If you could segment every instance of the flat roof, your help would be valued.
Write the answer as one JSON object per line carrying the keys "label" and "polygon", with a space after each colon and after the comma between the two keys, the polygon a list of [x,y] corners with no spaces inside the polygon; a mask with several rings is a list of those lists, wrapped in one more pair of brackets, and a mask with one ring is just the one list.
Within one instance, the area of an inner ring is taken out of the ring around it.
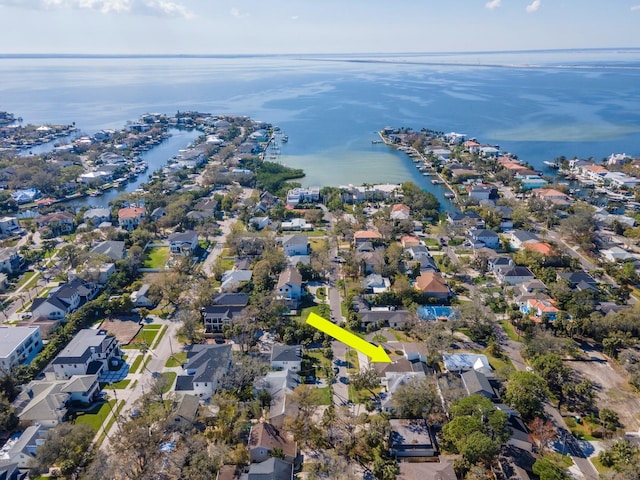
{"label": "flat roof", "polygon": [[6,358],[10,356],[16,348],[20,345],[36,331],[40,333],[40,326],[26,326],[4,327],[4,326],[0,328],[0,358]]}

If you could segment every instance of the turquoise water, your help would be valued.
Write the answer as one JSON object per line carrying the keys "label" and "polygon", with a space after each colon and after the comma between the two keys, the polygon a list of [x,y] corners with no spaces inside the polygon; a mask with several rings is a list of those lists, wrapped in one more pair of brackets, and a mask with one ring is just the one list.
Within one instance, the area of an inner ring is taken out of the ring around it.
{"label": "turquoise water", "polygon": [[382,145],[371,145],[376,131],[388,125],[462,132],[488,143],[495,143],[541,169],[544,161],[562,155],[601,158],[615,152],[640,155],[640,50],[605,51],[523,52],[519,53],[376,56],[165,58],[0,58],[0,110],[8,110],[33,123],[75,123],[88,133],[107,127],[120,127],[145,112],[172,112],[189,109],[217,113],[247,115],[279,125],[290,137],[283,149],[282,163],[304,169],[307,175],[302,183],[335,185],[414,180],[428,190],[442,193],[415,169],[409,158]]}

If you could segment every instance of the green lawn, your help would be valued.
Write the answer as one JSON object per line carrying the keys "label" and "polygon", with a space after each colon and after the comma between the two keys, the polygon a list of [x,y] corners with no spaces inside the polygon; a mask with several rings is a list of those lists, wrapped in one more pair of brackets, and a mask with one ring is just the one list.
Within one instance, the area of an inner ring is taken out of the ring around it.
{"label": "green lawn", "polygon": [[305,323],[310,313],[314,313],[319,314],[318,305],[314,305],[314,306],[304,308],[300,311],[300,315],[297,316],[293,318],[295,318],[302,323]]}
{"label": "green lawn", "polygon": [[320,350],[314,350],[312,351],[306,351],[303,356],[303,365],[301,375],[314,375],[317,373],[318,377],[325,378],[327,377],[327,371],[331,369],[331,361],[323,355]]}
{"label": "green lawn", "polygon": [[174,367],[179,367],[187,361],[187,352],[181,352],[175,354],[169,358],[165,364],[165,367],[169,368]]}
{"label": "green lawn", "polygon": [[561,468],[568,468],[572,466],[574,462],[569,455],[563,455],[559,453],[555,452],[551,452],[549,453],[544,453],[543,457]]}
{"label": "green lawn", "polygon": [[332,394],[331,387],[327,386],[328,387],[317,388],[319,403],[321,405],[331,405],[332,403]]}
{"label": "green lawn", "polygon": [[326,288],[324,287],[320,287],[316,289],[316,296],[317,298],[322,300],[326,299]]}
{"label": "green lawn", "polygon": [[177,376],[177,373],[173,372],[165,372],[160,375],[165,378],[167,382],[162,391],[163,395],[169,392],[172,388]]}
{"label": "green lawn", "polygon": [[169,256],[169,247],[151,247],[147,252],[147,258],[142,266],[145,268],[153,268],[160,269],[164,268],[168,260]]}
{"label": "green lawn", "polygon": [[499,321],[499,322],[503,328],[507,335],[512,341],[521,342],[522,340],[521,336],[517,334],[514,327],[513,326],[508,320],[504,319]]}
{"label": "green lawn", "polygon": [[109,388],[122,389],[126,389],[128,386],[131,380],[129,379],[124,379],[120,381],[113,383],[109,385]]}
{"label": "green lawn", "polygon": [[345,358],[348,364],[347,369],[348,373],[354,373],[359,372],[359,362],[357,354],[355,350],[349,349],[346,353]]}
{"label": "green lawn", "polygon": [[157,336],[157,338],[154,345],[152,347],[153,349],[157,348],[157,347],[164,336],[168,328],[169,327],[167,327],[163,325],[161,329],[157,331],[160,333]]}
{"label": "green lawn", "polygon": [[600,426],[590,424],[583,419],[582,423],[578,424],[573,417],[565,417],[565,423],[573,435],[577,437],[578,439],[588,441],[596,441],[600,439],[592,436],[591,433],[593,430],[598,428]]}
{"label": "green lawn", "polygon": [[125,404],[125,400],[119,400],[114,412],[116,414],[111,417],[105,426],[100,436],[97,441],[98,447],[104,439],[105,435],[104,430],[109,431],[116,420],[116,418],[119,414]]}
{"label": "green lawn", "polygon": [[96,413],[85,413],[81,412],[76,415],[75,423],[84,423],[88,424],[93,428],[95,432],[99,432],[98,431],[116,403],[116,400],[110,400],[102,404],[99,409]]}
{"label": "green lawn", "polygon": [[147,345],[150,349],[153,344],[160,331],[155,325],[151,328],[153,326],[149,325],[143,327],[138,333],[131,341],[128,345],[123,346],[123,348],[139,348],[142,346]]}
{"label": "green lawn", "polygon": [[137,373],[137,371],[144,357],[144,355],[138,355],[135,359],[129,370],[130,373]]}
{"label": "green lawn", "polygon": [[22,275],[20,279],[17,283],[15,287],[16,290],[23,286],[24,285],[28,282],[33,279],[34,276],[36,276],[36,272],[31,271],[27,271]]}
{"label": "green lawn", "polygon": [[604,474],[611,471],[611,468],[606,467],[602,464],[597,456],[590,458],[591,463],[592,463],[598,472],[600,474]]}

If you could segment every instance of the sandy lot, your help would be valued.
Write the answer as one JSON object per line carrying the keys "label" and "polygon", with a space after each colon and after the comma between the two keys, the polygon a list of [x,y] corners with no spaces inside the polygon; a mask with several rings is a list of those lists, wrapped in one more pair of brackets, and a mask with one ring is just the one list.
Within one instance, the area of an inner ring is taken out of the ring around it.
{"label": "sandy lot", "polygon": [[100,329],[107,330],[107,332],[115,336],[120,344],[121,345],[128,345],[142,327],[137,321],[131,320],[105,319],[100,326]]}

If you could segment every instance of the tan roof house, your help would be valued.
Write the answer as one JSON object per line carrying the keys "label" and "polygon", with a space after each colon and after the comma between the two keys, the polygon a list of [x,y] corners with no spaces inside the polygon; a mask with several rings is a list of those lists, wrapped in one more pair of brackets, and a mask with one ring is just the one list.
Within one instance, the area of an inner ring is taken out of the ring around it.
{"label": "tan roof house", "polygon": [[452,294],[451,290],[446,282],[439,272],[429,271],[423,271],[416,279],[415,284],[415,288],[423,292],[426,296],[441,299],[448,299]]}

